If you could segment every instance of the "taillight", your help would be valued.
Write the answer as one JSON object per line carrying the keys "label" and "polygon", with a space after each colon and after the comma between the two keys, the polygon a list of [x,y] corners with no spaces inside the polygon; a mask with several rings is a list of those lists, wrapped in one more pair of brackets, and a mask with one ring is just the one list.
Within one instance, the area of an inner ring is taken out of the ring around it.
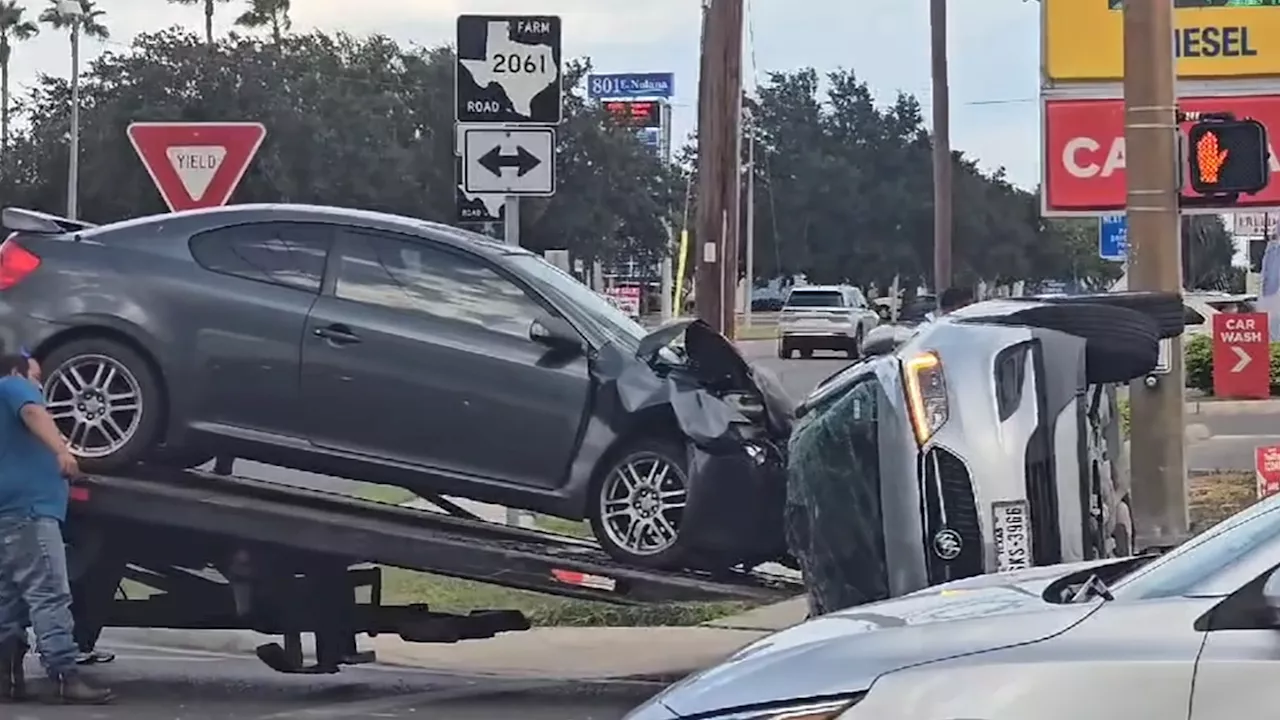
{"label": "taillight", "polygon": [[0,290],[10,289],[39,267],[41,261],[39,257],[17,243],[12,235],[0,245]]}

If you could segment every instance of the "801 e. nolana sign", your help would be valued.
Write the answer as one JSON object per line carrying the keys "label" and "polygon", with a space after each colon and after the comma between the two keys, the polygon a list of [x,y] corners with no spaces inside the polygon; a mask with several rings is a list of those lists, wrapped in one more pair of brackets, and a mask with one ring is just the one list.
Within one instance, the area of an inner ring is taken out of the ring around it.
{"label": "801 e. nolana sign", "polygon": [[[1117,99],[1063,100],[1047,99],[1044,106],[1043,210],[1047,216],[1111,214],[1123,209],[1126,201],[1126,188],[1123,101]],[[1249,117],[1264,123],[1273,142],[1280,133],[1280,96],[1237,96],[1205,98],[1180,98],[1177,104],[1182,111],[1231,112],[1240,117]],[[1276,181],[1256,196],[1241,196],[1236,206],[1250,208],[1280,208],[1280,181]],[[1272,150],[1271,169],[1274,174],[1280,172],[1280,166]],[[1183,194],[1194,195],[1190,188],[1184,188]]]}

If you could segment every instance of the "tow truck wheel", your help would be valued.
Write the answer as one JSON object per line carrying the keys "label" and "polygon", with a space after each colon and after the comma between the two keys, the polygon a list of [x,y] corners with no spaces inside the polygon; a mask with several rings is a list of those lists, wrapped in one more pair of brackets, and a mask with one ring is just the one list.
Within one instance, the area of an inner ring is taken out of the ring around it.
{"label": "tow truck wheel", "polygon": [[680,535],[687,496],[688,480],[685,448],[673,441],[647,438],[632,443],[610,461],[596,483],[588,515],[594,535],[609,555],[622,562],[632,565],[657,568],[677,568],[683,566],[686,554]]}
{"label": "tow truck wheel", "polygon": [[1126,382],[1149,373],[1158,362],[1160,333],[1157,321],[1145,313],[1127,308],[1097,303],[1071,303],[1035,307],[1013,313],[995,320],[1001,324],[1024,325],[1058,331],[1084,339],[1086,343],[1086,381],[1091,384]]}
{"label": "tow truck wheel", "polygon": [[90,473],[110,473],[134,464],[152,448],[160,430],[162,394],[156,375],[150,364],[135,350],[117,341],[102,337],[86,337],[54,347],[44,359],[46,405],[82,469]]}

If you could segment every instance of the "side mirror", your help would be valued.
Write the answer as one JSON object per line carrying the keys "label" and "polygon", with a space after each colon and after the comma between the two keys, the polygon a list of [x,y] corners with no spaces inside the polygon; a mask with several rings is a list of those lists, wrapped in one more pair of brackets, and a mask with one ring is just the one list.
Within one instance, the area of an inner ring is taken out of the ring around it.
{"label": "side mirror", "polygon": [[1264,584],[1261,592],[1263,603],[1268,612],[1270,620],[1274,622],[1280,621],[1280,567],[1273,570]]}
{"label": "side mirror", "polygon": [[876,312],[882,322],[889,322],[891,319],[891,311],[889,307],[885,305],[880,305],[876,307]]}
{"label": "side mirror", "polygon": [[582,351],[582,339],[574,328],[565,319],[545,314],[532,321],[529,332],[529,336],[531,340],[554,350],[563,351]]}

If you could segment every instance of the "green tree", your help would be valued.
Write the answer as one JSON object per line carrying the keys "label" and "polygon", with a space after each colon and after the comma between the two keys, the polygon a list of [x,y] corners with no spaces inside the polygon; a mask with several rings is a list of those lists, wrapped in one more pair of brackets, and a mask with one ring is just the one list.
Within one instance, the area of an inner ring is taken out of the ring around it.
{"label": "green tree", "polygon": [[15,43],[30,39],[39,33],[38,25],[25,17],[26,9],[15,0],[4,0],[0,5],[0,153],[5,152],[9,146],[11,113],[10,102],[10,63]]}
{"label": "green tree", "polygon": [[[106,12],[99,8],[94,0],[49,0],[49,4],[39,16],[39,20],[61,30],[69,30],[74,39],[80,35],[103,40],[110,38],[110,32],[102,20]],[[78,4],[78,11],[68,11],[67,7],[73,7]]]}
{"label": "green tree", "polygon": [[[450,48],[405,48],[382,36],[364,38],[318,33],[284,36],[279,45],[240,35],[219,39],[210,45],[197,35],[176,28],[137,37],[128,50],[108,52],[92,63],[83,86],[81,202],[84,217],[103,222],[163,211],[164,205],[125,137],[125,128],[132,121],[256,120],[267,126],[267,137],[235,196],[236,201],[321,203],[386,211],[452,223],[457,186],[453,110],[454,56]],[[609,123],[598,106],[585,102],[581,85],[587,64],[567,62],[565,122],[559,129],[558,195],[522,202],[522,243],[534,249],[565,248],[582,258],[608,258],[624,253],[651,255],[666,251],[665,221],[672,217],[684,187],[630,133]],[[65,184],[68,84],[60,78],[42,77],[26,99],[29,120],[14,137],[14,179],[0,178],[0,192],[15,203],[56,211]]]}
{"label": "green tree", "polygon": [[236,19],[235,24],[247,28],[269,28],[273,42],[279,46],[285,32],[291,29],[292,25],[290,14],[291,8],[291,0],[249,0],[249,8]]}
{"label": "green tree", "polygon": [[1242,283],[1243,274],[1231,266],[1235,251],[1233,236],[1226,230],[1222,217],[1215,215],[1196,215],[1182,218],[1182,243],[1184,288],[1190,290],[1216,290],[1227,291]]}
{"label": "green tree", "polygon": [[215,14],[217,4],[230,2],[230,0],[168,0],[169,3],[187,6],[193,6],[198,5],[202,7],[204,12],[204,19],[205,39],[206,43],[212,45],[214,41],[214,36],[213,21]]}

